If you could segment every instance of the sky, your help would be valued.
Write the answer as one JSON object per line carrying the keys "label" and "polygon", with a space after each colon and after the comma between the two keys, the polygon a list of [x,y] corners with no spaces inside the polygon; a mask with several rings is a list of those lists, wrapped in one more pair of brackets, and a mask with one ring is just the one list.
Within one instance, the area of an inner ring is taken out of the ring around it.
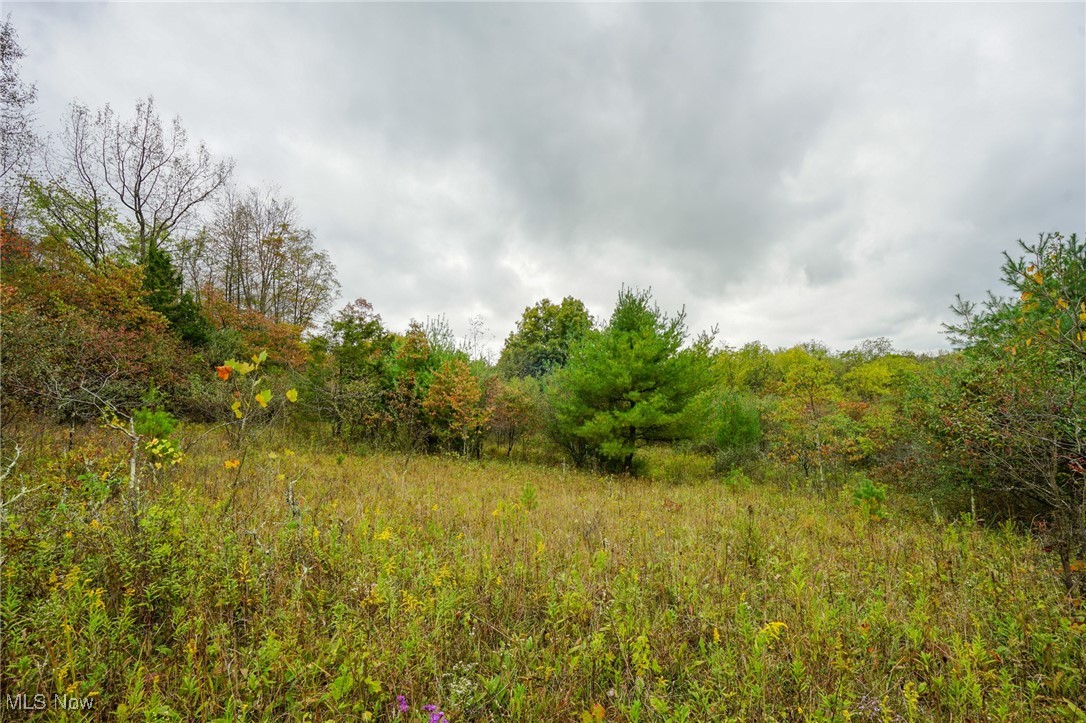
{"label": "sky", "polygon": [[975,300],[999,286],[1000,254],[1044,231],[1086,233],[1086,4],[811,3],[637,4],[35,4],[5,2],[24,50],[21,77],[36,84],[38,131],[54,131],[71,100],[130,113],[137,99],[152,93],[164,117],[180,116],[190,136],[236,162],[235,181],[241,187],[272,184],[296,200],[300,218],[337,265],[343,303],[364,296],[393,330],[443,313],[457,334],[467,334],[469,318],[481,314],[494,352],[527,307],[544,298],[578,297],[600,320],[608,318],[621,285],[650,288],[663,311],[685,309],[691,333],[717,328],[720,343],[787,346],[813,339],[844,350],[867,338],[889,337],[897,348],[924,352],[949,346],[941,331],[956,293]]}

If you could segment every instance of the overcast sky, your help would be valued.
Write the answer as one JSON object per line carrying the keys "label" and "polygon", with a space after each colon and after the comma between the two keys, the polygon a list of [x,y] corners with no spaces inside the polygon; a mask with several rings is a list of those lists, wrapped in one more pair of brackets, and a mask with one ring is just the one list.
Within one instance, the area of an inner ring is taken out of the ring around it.
{"label": "overcast sky", "polygon": [[844,349],[867,337],[888,336],[900,348],[928,350],[947,346],[940,328],[956,292],[975,299],[997,286],[1001,251],[1044,230],[1086,232],[1086,4],[732,4],[702,5],[24,4],[5,1],[23,46],[22,77],[38,85],[38,129],[53,131],[71,99],[130,113],[137,97],[153,94],[164,116],[180,115],[191,137],[205,139],[215,154],[234,157],[240,186],[273,183],[297,201],[301,217],[338,266],[343,302],[365,296],[393,329],[442,312],[461,335],[471,315],[482,314],[499,347],[525,307],[544,297],[577,296],[598,316],[607,318],[621,284],[650,287],[665,311],[685,306],[692,332],[718,325],[722,342],[788,345],[814,338]]}

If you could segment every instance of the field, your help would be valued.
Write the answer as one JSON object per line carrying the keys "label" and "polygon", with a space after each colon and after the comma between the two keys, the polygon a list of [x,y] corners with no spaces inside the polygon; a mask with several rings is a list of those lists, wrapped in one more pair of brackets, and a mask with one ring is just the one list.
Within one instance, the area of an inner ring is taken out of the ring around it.
{"label": "field", "polygon": [[[104,430],[87,427],[69,442],[59,429],[26,436],[20,474],[5,482],[6,500],[24,483],[33,490],[6,507],[3,531],[3,687],[5,720],[31,714],[11,710],[12,695],[48,696],[47,718],[141,720],[618,720],[1086,720],[1086,631],[1082,601],[1067,599],[1049,557],[1032,538],[1009,526],[990,528],[970,518],[944,520],[930,507],[894,493],[877,508],[856,503],[849,489],[818,494],[793,480],[623,478],[503,461],[325,451],[298,440],[266,436],[236,461],[225,437],[186,427],[187,459],[152,482],[140,505],[129,505],[124,445]],[[81,712],[52,706],[53,694],[87,702]]]}

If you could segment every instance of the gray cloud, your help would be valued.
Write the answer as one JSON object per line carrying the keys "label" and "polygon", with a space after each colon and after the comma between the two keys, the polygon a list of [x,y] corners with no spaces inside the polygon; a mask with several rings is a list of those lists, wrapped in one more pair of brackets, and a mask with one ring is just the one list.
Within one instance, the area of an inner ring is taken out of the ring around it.
{"label": "gray cloud", "polygon": [[242,182],[273,181],[296,198],[304,220],[336,259],[346,299],[367,296],[393,327],[443,311],[460,331],[469,315],[482,313],[499,340],[512,328],[522,309],[543,296],[576,295],[605,318],[620,284],[651,285],[664,308],[686,307],[694,330],[719,323],[722,337],[735,344],[758,338],[776,346],[818,337],[839,348],[882,334],[909,348],[943,347],[939,325],[955,292],[975,297],[996,286],[1000,251],[1043,230],[1083,231],[1086,226],[1086,77],[1083,5],[372,5],[9,5],[26,51],[24,74],[39,84],[39,116],[50,127],[71,98],[125,108],[138,96],[152,91],[165,112],[181,114],[192,135],[236,158]]}

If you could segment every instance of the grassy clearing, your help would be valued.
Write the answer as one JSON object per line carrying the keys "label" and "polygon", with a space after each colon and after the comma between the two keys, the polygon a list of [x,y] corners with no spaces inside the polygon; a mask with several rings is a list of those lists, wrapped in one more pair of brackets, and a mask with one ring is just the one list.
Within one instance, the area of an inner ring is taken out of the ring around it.
{"label": "grassy clearing", "polygon": [[249,450],[239,470],[224,468],[228,442],[211,434],[192,447],[188,459],[153,490],[136,525],[122,501],[123,455],[108,438],[90,434],[64,455],[39,438],[36,462],[27,458],[23,473],[43,488],[16,503],[3,530],[3,692],[95,697],[93,711],[49,714],[127,720],[432,720],[442,711],[448,720],[1086,720],[1086,631],[1081,601],[1066,599],[1045,555],[1031,539],[1009,528],[988,530],[967,520],[950,523],[890,503],[888,519],[873,519],[845,494],[823,497],[743,480],[690,484],[611,478],[522,464],[379,455],[360,457],[296,448],[270,438]]}

